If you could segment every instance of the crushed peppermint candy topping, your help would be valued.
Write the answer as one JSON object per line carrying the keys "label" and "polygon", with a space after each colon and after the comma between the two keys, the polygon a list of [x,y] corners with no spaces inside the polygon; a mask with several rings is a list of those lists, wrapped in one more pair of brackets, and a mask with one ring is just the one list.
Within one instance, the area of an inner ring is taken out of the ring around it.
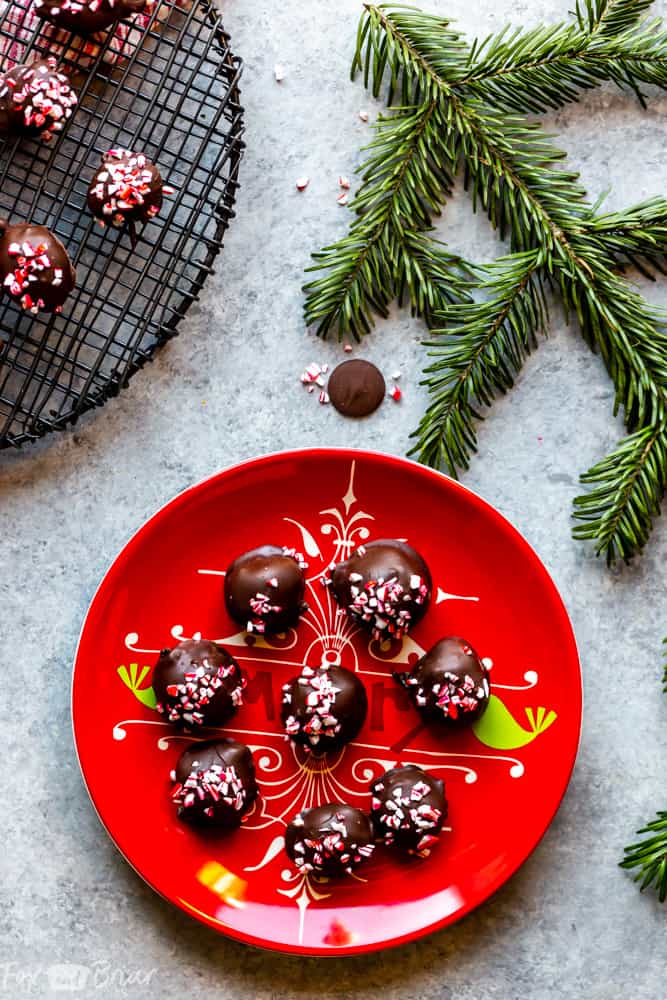
{"label": "crushed peppermint candy topping", "polygon": [[301,570],[306,570],[309,564],[301,553],[294,548],[283,546],[282,549],[284,556],[294,559]]}
{"label": "crushed peppermint candy topping", "polygon": [[34,284],[41,282],[59,286],[62,282],[62,269],[53,268],[50,280],[44,272],[53,267],[46,243],[34,244],[25,241],[20,244],[11,242],[7,249],[8,256],[16,258],[14,270],[8,272],[3,279],[3,286],[13,296],[19,299],[22,308],[36,314],[40,308],[45,308],[44,298],[34,297]]}
{"label": "crushed peppermint candy topping", "polygon": [[338,180],[338,183],[340,187],[346,190],[350,189],[350,181],[348,177],[341,175]]}
{"label": "crushed peppermint candy topping", "polygon": [[237,708],[243,704],[242,692],[246,682],[239,677],[238,683],[230,689],[224,682],[229,678],[234,678],[238,673],[238,667],[234,662],[213,668],[207,659],[203,659],[201,664],[192,667],[184,676],[184,682],[167,686],[166,691],[169,701],[165,704],[159,703],[155,706],[159,713],[167,716],[169,722],[185,722],[192,725],[203,725],[205,716],[202,710],[209,704],[223,686],[232,702]]}
{"label": "crushed peppermint candy topping", "polygon": [[320,404],[329,404],[330,398],[326,391],[322,390],[319,395],[319,400]]}
{"label": "crushed peppermint candy topping", "polygon": [[[307,687],[305,711],[308,720],[304,723],[294,715],[290,715],[285,721],[285,728],[288,735],[292,736],[304,732],[311,746],[316,747],[323,737],[334,737],[341,729],[341,724],[334,713],[336,696],[342,691],[332,683],[328,670],[323,668],[316,671],[306,665],[297,680],[299,684]],[[291,682],[283,686],[283,704],[288,705],[292,703]]]}
{"label": "crushed peppermint candy topping", "polygon": [[[342,813],[336,813],[329,822],[332,831],[323,830],[320,837],[305,837],[295,842],[292,849],[297,856],[294,860],[300,874],[305,874],[322,869],[332,860],[339,862],[345,871],[351,873],[353,866],[372,855],[375,847],[372,843],[359,845],[355,842],[346,842],[348,833]],[[300,814],[291,821],[293,826],[304,826],[303,816]]]}
{"label": "crushed peppermint candy topping", "polygon": [[[407,604],[422,605],[428,596],[429,590],[424,580],[418,575],[412,575],[409,582],[409,588],[405,589],[396,576],[385,579],[370,580],[364,585],[362,575],[358,573],[350,573],[349,578],[351,601],[346,610],[350,616],[366,624],[373,623],[372,636],[379,641],[389,635],[399,639],[408,632],[412,619],[412,614]],[[365,555],[360,546],[357,553]]]}
{"label": "crushed peppermint candy topping", "polygon": [[342,192],[337,198],[337,203],[341,206],[347,205],[348,201],[348,196],[347,192]]}
{"label": "crushed peppermint candy topping", "polygon": [[[152,186],[157,179],[157,171],[144,154],[125,149],[111,149],[103,156],[102,165],[95,176],[88,195],[101,204],[101,210],[107,222],[117,227],[124,225],[128,215],[150,218],[158,214],[160,208],[156,203],[151,204]],[[166,194],[175,193],[173,188],[162,186],[162,192]]]}
{"label": "crushed peppermint candy topping", "polygon": [[368,122],[369,118],[369,114],[368,111],[364,110],[360,110],[358,113],[359,117],[362,122]]}
{"label": "crushed peppermint candy topping", "polygon": [[67,119],[71,117],[73,108],[77,102],[77,97],[70,85],[68,77],[63,73],[56,72],[57,62],[55,57],[51,56],[44,60],[38,60],[27,66],[15,67],[0,78],[0,101],[5,105],[9,104],[9,114],[21,115],[21,128],[38,130],[43,140],[49,141],[54,133],[62,130]]}
{"label": "crushed peppermint candy topping", "polygon": [[347,343],[346,343],[343,348],[344,352],[347,353],[351,353],[353,349],[351,344]]}
{"label": "crushed peppermint candy topping", "polygon": [[402,391],[398,385],[395,385],[390,393],[391,398],[396,402],[400,401],[402,397]]}
{"label": "crushed peppermint candy topping", "polygon": [[281,82],[285,77],[285,68],[281,63],[276,63],[274,67],[274,77],[277,82]]}
{"label": "crushed peppermint candy topping", "polygon": [[300,377],[301,383],[306,384],[313,383],[318,381],[324,372],[324,368],[315,362],[311,362],[303,372]]}
{"label": "crushed peppermint candy topping", "polygon": [[296,187],[298,191],[304,191],[308,187],[309,181],[309,177],[303,176],[296,180]]}
{"label": "crushed peppermint candy topping", "polygon": [[[433,684],[430,690],[435,697],[435,704],[442,710],[443,714],[454,720],[467,713],[477,710],[481,701],[488,697],[488,683],[485,678],[480,686],[476,686],[471,676],[467,674],[462,677],[448,670],[444,675],[443,683]],[[411,685],[418,685],[415,694],[415,703],[422,708],[427,702],[427,693],[423,686],[419,684],[418,677],[407,677],[406,684]]]}
{"label": "crushed peppermint candy topping", "polygon": [[371,808],[382,829],[382,841],[387,845],[392,845],[396,838],[396,831],[410,831],[421,835],[414,852],[423,857],[427,857],[431,848],[438,840],[437,834],[442,818],[442,811],[424,800],[433,791],[425,781],[419,781],[404,789],[401,784],[391,789],[391,797],[381,800],[375,793],[384,790],[384,785],[377,783],[372,787],[373,794]]}
{"label": "crushed peppermint candy topping", "polygon": [[[213,764],[206,769],[200,769],[195,761],[190,774],[183,783],[177,783],[172,793],[172,799],[177,805],[179,814],[184,810],[206,800],[213,803],[204,809],[205,815],[212,816],[214,812],[213,806],[220,801],[238,811],[242,810],[246,801],[246,793],[243,784],[232,765]],[[176,772],[172,772],[173,780]]]}

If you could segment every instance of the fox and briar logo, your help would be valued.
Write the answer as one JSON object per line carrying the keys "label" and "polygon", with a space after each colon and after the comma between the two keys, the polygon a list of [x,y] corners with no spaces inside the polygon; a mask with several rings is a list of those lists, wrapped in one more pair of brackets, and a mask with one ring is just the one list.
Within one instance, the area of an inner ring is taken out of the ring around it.
{"label": "fox and briar logo", "polygon": [[157,968],[145,969],[128,969],[116,967],[106,960],[99,960],[89,965],[67,962],[42,965],[23,966],[18,962],[8,962],[0,963],[0,995],[4,993],[15,997],[24,991],[33,991],[38,987],[47,987],[50,993],[79,993],[86,989],[89,993],[93,990],[125,989],[129,987],[149,985],[157,974]]}

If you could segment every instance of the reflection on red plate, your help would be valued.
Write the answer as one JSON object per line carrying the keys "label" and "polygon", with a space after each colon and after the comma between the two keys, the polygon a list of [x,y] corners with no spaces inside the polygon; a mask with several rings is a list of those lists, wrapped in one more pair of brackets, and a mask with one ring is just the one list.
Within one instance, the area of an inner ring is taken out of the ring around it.
{"label": "reflection on red plate", "polygon": [[[97,591],[83,629],[74,671],[73,714],[76,743],[86,784],[103,823],[125,857],[157,891],[204,922],[240,940],[284,951],[329,955],[362,952],[405,941],[456,920],[494,892],[528,856],[550,823],[567,785],[576,754],[581,720],[581,683],[576,647],[566,611],[548,574],[531,548],[498,512],[462,486],[430,470],[398,458],[359,451],[317,449],[269,456],[232,468],[186,491],[153,516],[122,550]],[[155,713],[150,674],[160,648],[197,634],[220,641],[233,653],[247,675],[246,704],[223,732],[249,744],[255,757],[262,796],[239,832],[226,836],[197,833],[177,821],[168,794],[168,774],[183,747],[197,737],[176,732]],[[337,883],[299,875],[282,850],[285,824],[298,809],[337,798],[368,809],[368,781],[399,761],[417,763],[445,779],[450,809],[445,833],[428,862],[397,856],[380,847],[358,877]],[[340,616],[319,576],[332,563],[348,556],[351,548],[372,537],[405,538],[425,556],[434,579],[434,600],[426,617],[404,641],[382,648]],[[305,664],[319,665],[324,655],[359,673],[370,697],[368,719],[356,742],[326,759],[306,756],[283,738],[279,717],[280,687]],[[390,671],[411,662],[444,634],[463,634],[491,664],[492,700],[472,731],[446,734],[425,730]],[[248,637],[227,617],[222,598],[223,572],[233,556],[266,542],[297,547],[309,560],[308,612],[297,630],[278,638]]]}

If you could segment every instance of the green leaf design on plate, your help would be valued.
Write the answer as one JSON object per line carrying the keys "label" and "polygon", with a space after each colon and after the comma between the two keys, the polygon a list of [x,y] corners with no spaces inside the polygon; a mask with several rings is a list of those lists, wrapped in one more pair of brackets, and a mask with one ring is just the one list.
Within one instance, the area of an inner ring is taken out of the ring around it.
{"label": "green leaf design on plate", "polygon": [[548,729],[557,718],[557,713],[540,707],[535,710],[526,707],[525,711],[529,728],[524,728],[513,716],[502,701],[495,695],[491,694],[487,708],[481,717],[473,724],[472,728],[477,738],[488,747],[500,750],[516,749],[531,743],[535,738]]}
{"label": "green leaf design on plate", "polygon": [[132,692],[138,700],[151,709],[155,709],[156,705],[156,697],[152,686],[141,688],[142,683],[150,671],[150,666],[145,666],[140,669],[137,663],[130,663],[129,668],[124,665],[119,666],[117,671],[122,681]]}

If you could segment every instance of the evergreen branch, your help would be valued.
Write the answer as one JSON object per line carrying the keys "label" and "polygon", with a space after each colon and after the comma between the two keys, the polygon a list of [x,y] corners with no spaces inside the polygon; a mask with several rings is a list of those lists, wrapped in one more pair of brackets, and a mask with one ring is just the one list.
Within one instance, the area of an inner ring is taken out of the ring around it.
{"label": "evergreen branch", "polygon": [[480,271],[474,286],[489,294],[488,300],[450,305],[441,313],[448,329],[432,331],[436,339],[427,343],[429,356],[436,359],[424,371],[432,400],[414,436],[419,440],[410,453],[424,463],[437,467],[446,466],[451,476],[468,467],[472,452],[476,450],[474,420],[480,418],[476,408],[479,404],[489,405],[496,394],[508,392],[525,357],[536,344],[536,333],[544,329],[547,311],[538,275],[543,263],[543,253],[534,250],[500,259]]}
{"label": "evergreen branch", "polygon": [[459,255],[451,253],[442,242],[435,239],[426,230],[404,230],[401,239],[401,264],[396,283],[396,294],[399,304],[409,299],[413,316],[422,316],[430,327],[435,316],[441,314],[450,304],[471,301],[468,291],[474,272],[470,264]]}
{"label": "evergreen branch", "polygon": [[581,29],[591,34],[596,34],[613,36],[622,33],[634,25],[651,5],[654,0],[577,0],[575,14]]}
{"label": "evergreen branch", "polygon": [[305,319],[308,325],[315,324],[317,334],[324,337],[332,330],[337,330],[339,339],[348,331],[358,340],[373,326],[373,310],[384,317],[397,291],[395,272],[402,262],[404,272],[411,273],[403,230],[413,231],[418,227],[431,227],[431,213],[436,212],[450,189],[457,155],[443,143],[435,143],[435,133],[443,127],[441,109],[433,99],[417,108],[407,108],[379,120],[376,127],[376,137],[368,148],[370,155],[362,170],[362,184],[351,206],[357,216],[348,234],[336,243],[312,255],[315,262],[307,271],[327,272],[306,285]]}
{"label": "evergreen branch", "polygon": [[574,527],[574,538],[596,540],[596,554],[605,554],[609,565],[620,559],[627,561],[645,546],[652,528],[654,518],[658,516],[667,485],[667,425],[663,423],[642,428],[620,442],[613,452],[581,477],[582,482],[596,487],[590,493],[574,498],[574,517],[582,523]]}
{"label": "evergreen branch", "polygon": [[667,273],[665,266],[665,258],[667,254],[667,200],[661,197],[655,197],[623,211],[594,217],[586,224],[587,230],[620,267],[627,263],[634,265],[646,277],[653,278],[651,266],[663,274]]}
{"label": "evergreen branch", "polygon": [[612,81],[620,87],[629,86],[644,105],[644,98],[639,88],[641,82],[667,89],[667,32],[661,19],[657,17],[619,35],[602,35],[583,31],[577,24],[559,24],[539,27],[526,31],[508,28],[489,38],[477,49],[475,62],[458,81],[453,81],[457,93],[469,92],[488,103],[514,111],[542,113],[578,99],[579,91],[593,88],[605,81]]}
{"label": "evergreen branch", "polygon": [[638,835],[649,834],[644,840],[632,844],[624,849],[625,858],[620,863],[620,867],[627,870],[638,869],[634,879],[635,883],[641,880],[640,888],[641,892],[654,885],[660,902],[667,900],[667,812],[658,812],[656,819],[637,831]]}

